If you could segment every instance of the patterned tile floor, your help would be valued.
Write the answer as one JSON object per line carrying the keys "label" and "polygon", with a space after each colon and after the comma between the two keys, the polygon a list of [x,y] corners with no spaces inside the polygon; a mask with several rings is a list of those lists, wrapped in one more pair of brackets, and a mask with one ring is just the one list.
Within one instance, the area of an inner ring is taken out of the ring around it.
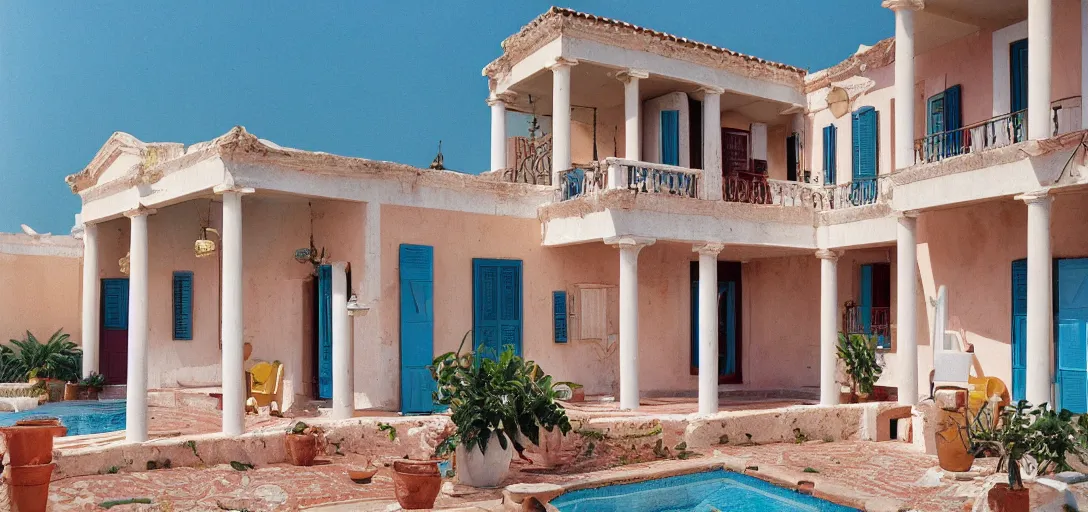
{"label": "patterned tile floor", "polygon": [[[347,479],[346,469],[363,461],[336,456],[331,463],[307,468],[299,468],[278,464],[239,473],[226,465],[199,469],[187,468],[73,478],[52,482],[51,499],[55,511],[97,510],[97,504],[110,499],[145,497],[153,499],[153,505],[128,505],[111,509],[115,511],[138,510],[221,510],[227,508],[267,511],[293,510],[328,503],[350,502],[339,510],[382,510],[393,501],[392,479],[388,469],[381,470],[370,485],[357,485]],[[748,459],[749,464],[780,467],[796,471],[809,467],[818,470],[823,478],[867,494],[899,500],[912,509],[922,511],[959,511],[979,489],[980,482],[955,482],[944,480],[931,487],[918,485],[929,469],[936,466],[936,458],[915,452],[904,444],[860,442],[818,443],[802,444],[785,444],[743,447],[716,447],[721,454]],[[561,482],[586,476],[544,470],[516,461],[508,482]],[[476,490],[457,486],[440,498],[438,506],[451,507],[497,499],[499,495],[496,490]],[[641,468],[666,468],[678,461],[661,461],[612,467],[595,471],[593,475],[606,475]]]}

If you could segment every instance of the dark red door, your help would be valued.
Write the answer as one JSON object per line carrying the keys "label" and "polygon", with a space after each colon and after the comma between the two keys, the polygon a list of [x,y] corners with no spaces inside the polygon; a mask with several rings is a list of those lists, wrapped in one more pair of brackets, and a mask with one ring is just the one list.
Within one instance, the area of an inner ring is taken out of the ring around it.
{"label": "dark red door", "polygon": [[101,320],[99,373],[105,376],[107,384],[125,384],[127,380],[127,370],[128,312],[129,282],[127,278],[119,279],[103,279],[101,287]]}

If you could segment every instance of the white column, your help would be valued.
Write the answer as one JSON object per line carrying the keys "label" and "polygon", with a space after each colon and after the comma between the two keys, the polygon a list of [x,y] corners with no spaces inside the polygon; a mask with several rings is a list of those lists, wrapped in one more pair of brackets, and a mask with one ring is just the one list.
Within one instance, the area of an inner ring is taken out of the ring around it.
{"label": "white column", "polygon": [[897,230],[897,290],[896,351],[901,366],[898,387],[898,402],[905,405],[917,405],[919,393],[918,382],[918,348],[916,332],[917,306],[917,262],[916,239],[917,214],[912,211],[899,215]]}
{"label": "white column", "polygon": [[571,123],[570,72],[573,65],[578,64],[575,60],[560,57],[549,67],[553,73],[552,122],[552,184],[558,187],[560,174],[572,167],[571,157]]}
{"label": "white column", "polygon": [[639,408],[638,361],[638,285],[637,262],[638,254],[643,247],[653,244],[654,240],[636,237],[620,237],[605,240],[606,243],[619,248],[620,256],[620,278],[619,282],[620,308],[620,409],[633,410]]}
{"label": "white column", "polygon": [[720,97],[724,90],[716,87],[703,87],[702,114],[703,121],[702,154],[703,163],[702,168],[703,172],[700,197],[706,200],[721,200],[723,196],[722,185],[722,151]]}
{"label": "white column", "polygon": [[1051,51],[1052,39],[1051,0],[1028,0],[1028,137],[1033,140],[1042,139],[1051,137],[1053,128],[1051,117]]}
{"label": "white column", "polygon": [[1081,88],[1081,129],[1088,129],[1088,105],[1085,105],[1085,98],[1088,98],[1088,0],[1081,0]]}
{"label": "white column", "polygon": [[100,299],[99,270],[97,232],[99,227],[95,224],[85,224],[83,235],[83,255],[81,333],[83,354],[82,363],[82,375],[87,378],[91,373],[99,371]]}
{"label": "white column", "polygon": [[332,418],[337,419],[347,419],[352,417],[354,413],[354,355],[349,314],[347,310],[347,290],[348,286],[345,262],[336,262],[331,265],[332,275],[331,305],[332,315],[332,367],[333,375]]}
{"label": "white column", "polygon": [[816,252],[816,256],[821,260],[821,292],[820,315],[820,393],[822,405],[837,405],[839,401],[839,387],[836,383],[836,370],[838,331],[837,324],[838,301],[837,290],[837,260],[840,254],[829,250],[821,250]]}
{"label": "white column", "polygon": [[504,169],[508,166],[507,159],[506,102],[511,99],[512,93],[492,94],[488,99],[487,102],[491,110],[491,161],[490,170],[493,171]]}
{"label": "white column", "polygon": [[718,340],[719,323],[718,312],[718,292],[717,259],[724,246],[723,244],[709,243],[695,246],[694,250],[699,253],[698,320],[699,377],[698,414],[713,414],[718,412],[719,401],[718,396],[718,355],[719,351]]}
{"label": "white column", "polygon": [[914,12],[922,8],[922,0],[885,0],[882,5],[895,11],[895,114],[894,118],[895,134],[894,150],[895,154],[895,169],[901,169],[913,165],[914,153],[914,89],[915,81]]}
{"label": "white column", "polygon": [[127,378],[126,395],[126,440],[132,442],[143,442],[148,440],[147,403],[148,360],[147,362],[149,328],[148,321],[148,236],[147,218],[153,211],[141,207],[125,213],[130,219],[128,340]]}
{"label": "white column", "polygon": [[245,377],[243,367],[243,313],[242,194],[251,193],[253,189],[245,189],[224,185],[215,188],[215,192],[222,195],[222,273],[221,278],[222,300],[222,312],[221,317],[223,402],[222,409],[222,433],[229,435],[241,435],[245,429]]}
{"label": "white column", "polygon": [[1052,363],[1052,332],[1054,325],[1052,299],[1052,262],[1050,224],[1052,197],[1044,191],[1017,197],[1028,204],[1027,279],[1026,399],[1033,404],[1052,403],[1053,368]]}
{"label": "white column", "polygon": [[649,77],[648,71],[629,69],[618,74],[617,78],[624,83],[625,140],[625,149],[624,158],[628,160],[641,161],[640,147],[641,141],[640,98],[639,93],[639,80]]}

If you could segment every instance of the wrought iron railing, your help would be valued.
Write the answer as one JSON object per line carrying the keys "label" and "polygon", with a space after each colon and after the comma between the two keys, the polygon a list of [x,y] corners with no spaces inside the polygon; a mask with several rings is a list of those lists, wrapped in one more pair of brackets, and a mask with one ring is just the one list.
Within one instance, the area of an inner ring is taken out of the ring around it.
{"label": "wrought iron railing", "polygon": [[730,202],[736,202],[754,204],[773,204],[773,199],[766,174],[745,172],[730,172],[725,178],[723,185],[723,200]]}
{"label": "wrought iron railing", "polygon": [[661,164],[628,160],[610,157],[605,160],[610,180],[606,180],[610,188],[625,188],[643,193],[669,195],[693,198],[697,196],[701,170]]}
{"label": "wrought iron railing", "polygon": [[1021,110],[955,129],[928,135],[915,141],[915,163],[928,163],[963,154],[1011,145],[1026,140],[1026,110]]}
{"label": "wrought iron railing", "polygon": [[560,200],[564,201],[584,195],[594,193],[605,188],[607,184],[607,167],[599,162],[594,162],[588,165],[580,166],[564,171],[560,175]]}
{"label": "wrought iron railing", "polygon": [[832,210],[876,204],[884,194],[882,189],[886,186],[884,180],[877,177],[871,178],[858,178],[851,182],[834,185],[827,185],[822,188],[822,200],[820,208],[826,210]]}
{"label": "wrought iron railing", "polygon": [[858,305],[853,303],[848,303],[843,311],[842,329],[845,334],[861,334],[887,337],[890,333],[890,307],[875,307]]}

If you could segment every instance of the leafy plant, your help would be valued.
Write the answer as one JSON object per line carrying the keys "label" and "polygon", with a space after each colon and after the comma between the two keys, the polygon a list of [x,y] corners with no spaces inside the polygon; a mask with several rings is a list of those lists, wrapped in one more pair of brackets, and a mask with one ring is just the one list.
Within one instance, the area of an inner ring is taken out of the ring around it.
{"label": "leafy plant", "polygon": [[69,340],[69,336],[62,329],[55,332],[45,343],[41,343],[30,331],[26,331],[26,337],[21,340],[10,339],[12,347],[0,347],[0,358],[3,362],[5,378],[19,375],[22,380],[35,378],[56,379],[72,382],[79,378],[82,356],[82,352],[77,345]]}
{"label": "leafy plant", "polygon": [[105,383],[105,376],[101,374],[96,372],[92,372],[89,376],[81,379],[78,382],[79,385],[86,386],[93,388],[100,388],[104,387]]}
{"label": "leafy plant", "polygon": [[394,441],[397,437],[397,428],[387,423],[380,422],[376,425],[379,432],[385,432],[387,436],[390,441]]}
{"label": "leafy plant", "polygon": [[[970,430],[972,450],[977,454],[985,451],[995,453],[1000,457],[998,469],[1007,467],[1009,487],[1014,490],[1023,489],[1023,484],[1020,469],[1021,460],[1032,451],[1033,446],[1037,443],[1038,432],[1032,428],[1033,418],[1031,405],[1021,399],[1016,405],[1005,409],[998,426],[992,427],[985,421],[980,422],[976,420]],[[986,404],[983,409],[993,405]]]}
{"label": "leafy plant", "polygon": [[449,406],[456,431],[436,447],[436,455],[444,456],[461,443],[469,451],[477,446],[485,453],[493,433],[504,451],[510,444],[521,455],[524,448],[517,440],[519,433],[533,443],[538,445],[540,428],[550,431],[558,427],[563,434],[570,432],[572,427],[563,407],[558,404],[551,377],[545,374],[537,364],[515,355],[511,347],[506,347],[497,358],[475,357],[473,353],[460,353],[471,334],[470,330],[463,338],[457,351],[443,354],[435,358],[430,369],[437,383],[434,399],[436,403]]}
{"label": "leafy plant", "polygon": [[840,332],[838,336],[837,354],[844,367],[846,374],[850,377],[851,388],[855,393],[869,394],[873,393],[873,388],[883,371],[883,363],[878,357],[876,351],[877,338],[859,334],[853,334],[847,335]]}

